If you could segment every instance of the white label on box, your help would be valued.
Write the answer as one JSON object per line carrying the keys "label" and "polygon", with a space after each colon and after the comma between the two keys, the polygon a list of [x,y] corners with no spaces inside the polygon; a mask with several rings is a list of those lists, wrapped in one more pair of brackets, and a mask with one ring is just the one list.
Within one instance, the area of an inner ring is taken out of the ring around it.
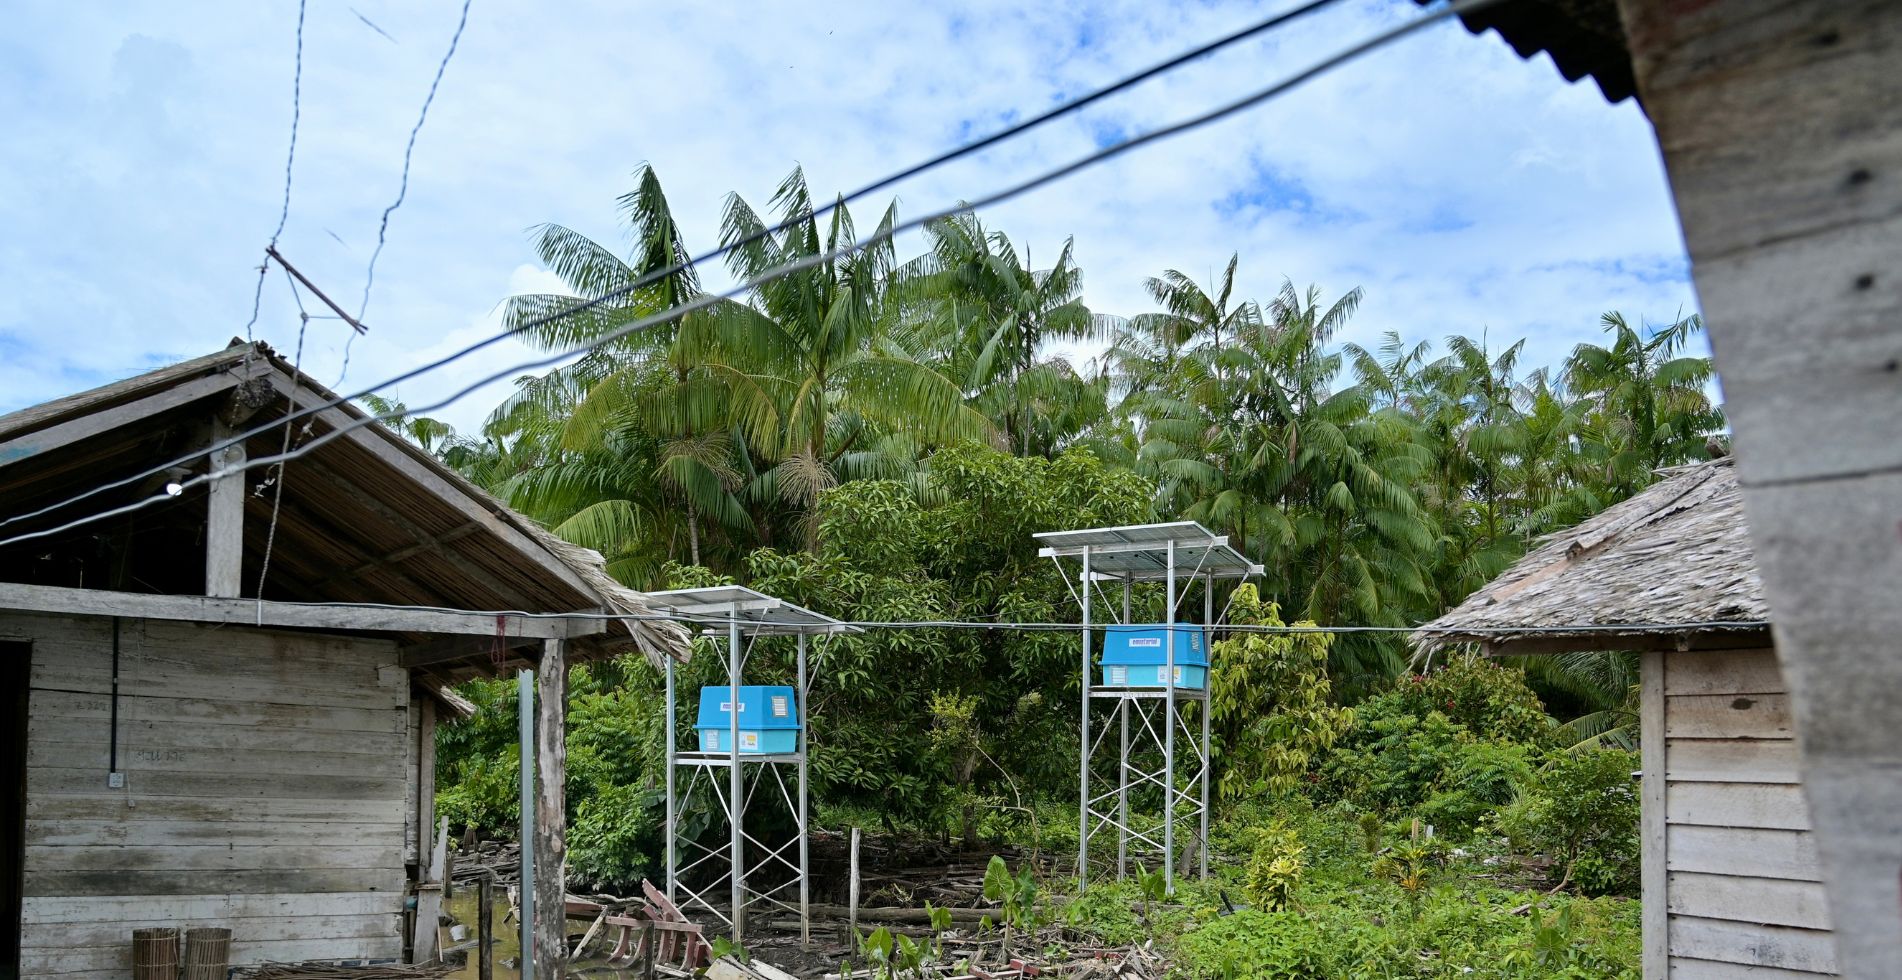
{"label": "white label on box", "polygon": [[775,717],[785,717],[789,714],[788,703],[788,698],[785,696],[773,696],[772,701],[772,712]]}
{"label": "white label on box", "polygon": [[741,733],[740,742],[742,749],[755,749],[759,748],[758,733],[749,731]]}
{"label": "white label on box", "polygon": [[718,750],[718,733],[714,731],[709,731],[704,734],[704,748],[708,751],[714,751]]}
{"label": "white label on box", "polygon": [[1122,666],[1112,666],[1109,671],[1110,681],[1111,684],[1127,684],[1127,668]]}
{"label": "white label on box", "polygon": [[1162,638],[1158,637],[1132,637],[1129,641],[1130,648],[1160,648],[1162,645]]}
{"label": "white label on box", "polygon": [[1173,668],[1172,676],[1174,684],[1179,684],[1182,682],[1183,672],[1183,667],[1177,666]]}
{"label": "white label on box", "polygon": [[[724,701],[720,703],[720,711],[723,713],[732,713],[732,702],[728,701]],[[740,714],[744,712],[746,706],[743,701],[739,707]]]}

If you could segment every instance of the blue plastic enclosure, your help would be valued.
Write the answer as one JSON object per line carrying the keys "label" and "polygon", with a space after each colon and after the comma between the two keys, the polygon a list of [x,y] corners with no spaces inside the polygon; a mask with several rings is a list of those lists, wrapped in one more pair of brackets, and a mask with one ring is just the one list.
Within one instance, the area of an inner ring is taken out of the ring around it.
{"label": "blue plastic enclosure", "polygon": [[1198,690],[1206,687],[1209,661],[1206,631],[1199,625],[1178,623],[1172,627],[1166,624],[1134,624],[1107,626],[1102,657],[1102,687],[1166,687],[1165,674],[1170,655],[1167,644],[1172,628],[1175,635],[1174,662],[1174,686]]}
{"label": "blue plastic enclosure", "polygon": [[[798,751],[799,716],[795,690],[789,686],[740,686],[739,691],[739,750],[741,754],[783,754]],[[725,686],[702,687],[696,727],[700,751],[731,752],[731,689]]]}

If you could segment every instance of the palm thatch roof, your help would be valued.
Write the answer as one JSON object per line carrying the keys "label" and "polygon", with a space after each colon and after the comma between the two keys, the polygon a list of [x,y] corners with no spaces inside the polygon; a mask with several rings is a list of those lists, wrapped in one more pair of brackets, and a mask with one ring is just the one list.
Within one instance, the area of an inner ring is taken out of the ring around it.
{"label": "palm thatch roof", "polygon": [[1464,641],[1478,643],[1495,653],[1700,646],[1766,642],[1769,610],[1751,549],[1736,472],[1730,457],[1671,470],[1656,484],[1568,530],[1553,535],[1504,574],[1442,616],[1424,625],[1414,638],[1416,647],[1428,653]]}

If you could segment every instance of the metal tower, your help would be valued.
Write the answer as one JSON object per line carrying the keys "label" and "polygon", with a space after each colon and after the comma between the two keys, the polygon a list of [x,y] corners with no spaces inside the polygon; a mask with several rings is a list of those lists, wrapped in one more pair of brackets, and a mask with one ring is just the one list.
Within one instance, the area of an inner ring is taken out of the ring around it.
{"label": "metal tower", "polygon": [[[735,943],[743,940],[748,909],[766,905],[798,915],[803,942],[810,938],[808,837],[809,821],[807,702],[811,678],[807,659],[809,637],[863,630],[742,586],[719,586],[651,593],[646,596],[656,611],[704,626],[703,636],[726,636],[728,705],[738,705],[745,664],[759,638],[791,636],[796,640],[797,744],[795,751],[767,754],[741,751],[740,710],[727,710],[730,726],[725,751],[681,750],[678,738],[675,663],[669,658],[665,668],[666,817],[666,895],[680,908],[699,907],[728,924]],[[719,805],[729,830],[726,846],[715,848],[679,835],[680,802],[704,779]],[[793,839],[774,847],[747,832],[744,817],[762,788],[774,787],[791,814],[795,827]],[[761,892],[748,892],[747,878],[769,868],[782,869],[791,876]],[[728,885],[725,906],[716,904],[720,884]],[[696,889],[681,881],[690,875],[703,883]],[[678,773],[686,769],[687,785],[679,786]],[[748,844],[758,858],[749,865]],[[677,867],[683,851],[692,859]],[[796,888],[796,905],[785,893]]]}
{"label": "metal tower", "polygon": [[[1090,883],[1090,844],[1095,835],[1112,827],[1116,833],[1116,874],[1126,876],[1133,842],[1158,855],[1167,883],[1174,888],[1178,840],[1195,842],[1200,878],[1208,878],[1210,743],[1206,685],[1199,689],[1177,687],[1177,609],[1197,579],[1203,586],[1203,627],[1214,627],[1213,584],[1218,579],[1242,579],[1263,572],[1217,535],[1193,521],[1035,534],[1042,546],[1039,555],[1054,560],[1082,609],[1082,677],[1078,877],[1081,888]],[[1095,683],[1093,597],[1099,597],[1102,582],[1121,583],[1121,617],[1111,622],[1130,625],[1132,586],[1137,582],[1164,582],[1165,658],[1159,686],[1108,686]],[[1159,840],[1151,823],[1132,822],[1132,796],[1139,806],[1159,795],[1152,818],[1161,825]],[[1108,706],[1109,722],[1093,735],[1092,705]],[[1184,717],[1183,703],[1200,703],[1195,720]]]}

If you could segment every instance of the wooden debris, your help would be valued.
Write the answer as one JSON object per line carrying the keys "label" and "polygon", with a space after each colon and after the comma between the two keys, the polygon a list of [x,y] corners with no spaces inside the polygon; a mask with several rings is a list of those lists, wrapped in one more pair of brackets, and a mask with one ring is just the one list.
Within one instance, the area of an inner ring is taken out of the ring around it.
{"label": "wooden debris", "polygon": [[321,964],[266,963],[237,969],[233,974],[242,980],[433,980],[451,973],[455,968],[444,964],[432,963],[405,965],[346,966]]}

